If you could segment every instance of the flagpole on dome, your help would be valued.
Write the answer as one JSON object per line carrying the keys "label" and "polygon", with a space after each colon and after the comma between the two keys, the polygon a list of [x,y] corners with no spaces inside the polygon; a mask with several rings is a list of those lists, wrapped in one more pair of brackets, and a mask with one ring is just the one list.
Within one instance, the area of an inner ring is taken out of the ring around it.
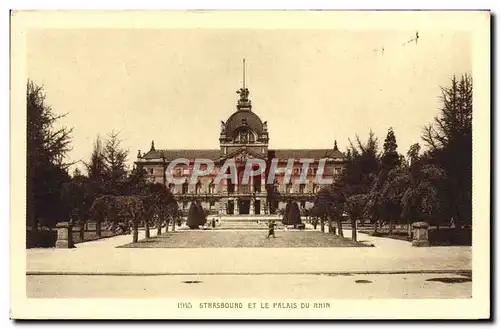
{"label": "flagpole on dome", "polygon": [[243,88],[244,90],[246,86],[245,81],[245,61],[246,61],[244,57],[243,59]]}

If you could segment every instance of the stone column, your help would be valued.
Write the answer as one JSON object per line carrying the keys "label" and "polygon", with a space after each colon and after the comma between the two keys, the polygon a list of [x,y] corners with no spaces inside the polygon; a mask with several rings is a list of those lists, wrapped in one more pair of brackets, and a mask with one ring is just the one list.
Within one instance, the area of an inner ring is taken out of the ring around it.
{"label": "stone column", "polygon": [[74,245],[72,233],[72,224],[68,222],[61,222],[56,225],[57,233],[56,249],[57,248],[72,248],[76,247]]}
{"label": "stone column", "polygon": [[252,215],[255,213],[254,208],[254,198],[251,198],[250,201],[250,205],[249,214]]}
{"label": "stone column", "polygon": [[412,224],[413,231],[413,235],[412,246],[419,247],[427,247],[429,246],[428,233],[429,224],[425,222],[416,222]]}
{"label": "stone column", "polygon": [[260,212],[262,215],[267,214],[266,204],[265,199],[261,199],[260,202],[260,204],[261,212]]}
{"label": "stone column", "polygon": [[239,199],[234,199],[234,214],[239,214]]}

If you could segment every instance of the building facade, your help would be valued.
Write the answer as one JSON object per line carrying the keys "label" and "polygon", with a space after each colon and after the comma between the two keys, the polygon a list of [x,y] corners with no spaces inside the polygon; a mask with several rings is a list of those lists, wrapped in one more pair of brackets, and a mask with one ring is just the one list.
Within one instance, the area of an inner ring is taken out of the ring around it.
{"label": "building facade", "polygon": [[[222,121],[218,149],[156,149],[153,140],[149,151],[143,154],[139,151],[135,165],[146,170],[151,180],[165,184],[166,188],[170,189],[177,201],[180,209],[188,210],[191,202],[200,202],[204,208],[213,213],[229,215],[244,214],[254,215],[274,213],[280,208],[284,208],[288,201],[298,201],[299,207],[307,209],[311,207],[314,196],[321,186],[317,179],[318,164],[322,158],[325,164],[322,178],[334,179],[344,166],[347,157],[338,150],[336,141],[331,149],[269,149],[269,134],[266,123],[253,111],[248,89],[244,86],[237,91],[239,95],[236,110],[226,121]],[[251,158],[262,159],[266,164],[266,173],[252,177],[243,185],[242,178],[246,163]],[[193,169],[194,159],[211,159],[215,166],[210,173],[193,182],[190,179]],[[230,179],[223,179],[216,183],[216,178],[227,159],[234,159],[237,170],[237,178],[234,182]],[[289,159],[294,159],[293,167],[287,167],[291,178],[287,181],[284,173],[278,173],[271,183],[267,180],[272,161],[277,162],[279,168],[286,168]],[[167,173],[170,162],[180,158],[189,159],[189,164],[177,165]],[[168,174],[178,178],[187,177],[186,183],[175,184],[167,180]],[[311,159],[307,173],[302,174],[303,166],[300,159]],[[299,181],[300,176],[307,178]]]}

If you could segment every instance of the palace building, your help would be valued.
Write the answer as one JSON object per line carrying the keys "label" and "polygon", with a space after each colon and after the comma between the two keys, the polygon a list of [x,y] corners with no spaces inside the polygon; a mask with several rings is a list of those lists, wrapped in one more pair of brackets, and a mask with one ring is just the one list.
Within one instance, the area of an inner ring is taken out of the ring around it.
{"label": "palace building", "polygon": [[[200,202],[204,208],[215,214],[245,214],[254,215],[275,213],[278,208],[284,208],[287,201],[297,201],[300,208],[311,208],[314,195],[321,187],[316,179],[319,161],[324,158],[325,164],[322,177],[334,179],[344,166],[347,157],[338,150],[336,141],[331,149],[269,149],[270,135],[265,122],[253,111],[248,89],[243,81],[243,87],[238,90],[239,98],[235,111],[226,121],[222,121],[219,139],[219,149],[156,149],[153,140],[149,151],[143,154],[139,150],[135,166],[145,169],[152,181],[163,183],[174,195],[178,202],[180,209],[187,210],[193,201]],[[246,161],[251,158],[261,159],[268,164],[276,160],[279,168],[286,168],[289,159],[294,159],[290,180],[286,182],[284,173],[278,173],[270,185],[265,174],[251,177],[246,184],[241,183]],[[194,183],[189,179],[193,169],[194,159],[212,159],[214,167],[210,174],[202,176]],[[215,184],[215,178],[227,159],[235,159],[238,178],[234,182],[230,179],[225,179]],[[189,164],[176,165],[170,175],[189,178],[182,184],[174,184],[167,181],[167,168],[171,162],[180,158],[189,159]],[[304,180],[298,180],[303,168],[300,159],[312,159]]]}

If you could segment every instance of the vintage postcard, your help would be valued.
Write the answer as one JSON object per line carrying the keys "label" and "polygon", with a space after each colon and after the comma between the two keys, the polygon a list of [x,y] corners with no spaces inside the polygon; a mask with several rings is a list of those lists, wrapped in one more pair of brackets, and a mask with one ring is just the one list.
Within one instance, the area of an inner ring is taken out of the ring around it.
{"label": "vintage postcard", "polygon": [[490,15],[488,11],[343,12],[327,11],[94,11],[12,11],[11,16],[11,317],[15,319],[486,319],[490,317]]}

